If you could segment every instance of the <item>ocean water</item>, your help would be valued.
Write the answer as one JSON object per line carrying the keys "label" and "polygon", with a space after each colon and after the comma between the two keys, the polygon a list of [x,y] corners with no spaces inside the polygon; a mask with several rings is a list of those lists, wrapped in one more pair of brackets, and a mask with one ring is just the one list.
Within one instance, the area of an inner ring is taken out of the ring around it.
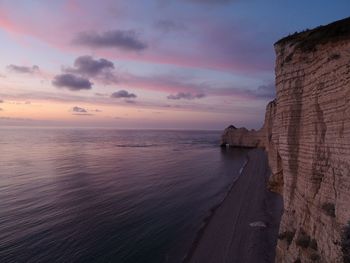
{"label": "ocean water", "polygon": [[210,213],[211,208],[220,203],[236,178],[245,160],[245,150],[220,149],[219,145],[220,131],[158,131],[87,129],[51,129],[17,128],[1,127],[0,132],[0,262],[108,262],[135,263],[181,262],[189,249],[203,221]]}

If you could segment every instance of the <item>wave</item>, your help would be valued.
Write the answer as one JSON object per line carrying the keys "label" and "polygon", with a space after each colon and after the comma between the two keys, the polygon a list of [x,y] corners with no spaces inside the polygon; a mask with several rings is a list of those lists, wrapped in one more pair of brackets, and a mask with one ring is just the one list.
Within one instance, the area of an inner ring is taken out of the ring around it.
{"label": "wave", "polygon": [[143,148],[156,147],[161,145],[158,144],[118,144],[114,145],[114,146],[122,148]]}
{"label": "wave", "polygon": [[239,171],[239,175],[241,175],[244,169],[248,163],[248,159],[247,157],[244,163],[240,169]]}

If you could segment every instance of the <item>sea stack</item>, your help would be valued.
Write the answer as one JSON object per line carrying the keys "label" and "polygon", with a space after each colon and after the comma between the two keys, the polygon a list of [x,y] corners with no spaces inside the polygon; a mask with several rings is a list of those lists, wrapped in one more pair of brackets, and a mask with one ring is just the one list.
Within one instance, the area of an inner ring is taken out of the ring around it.
{"label": "sea stack", "polygon": [[265,148],[268,153],[269,164],[272,172],[269,184],[270,189],[282,194],[284,202],[284,211],[280,226],[277,248],[276,262],[349,262],[349,241],[342,234],[349,231],[350,209],[350,17],[331,24],[291,35],[275,43],[276,59],[276,99],[268,104],[263,128],[258,131],[244,131],[240,129],[226,129],[222,138],[223,142],[237,146],[256,146]]}

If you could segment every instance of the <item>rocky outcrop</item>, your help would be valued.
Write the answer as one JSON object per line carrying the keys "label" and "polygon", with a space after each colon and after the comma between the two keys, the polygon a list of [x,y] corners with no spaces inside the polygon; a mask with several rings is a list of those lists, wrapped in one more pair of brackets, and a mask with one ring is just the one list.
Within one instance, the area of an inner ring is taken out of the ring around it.
{"label": "rocky outcrop", "polygon": [[[343,262],[341,235],[344,227],[350,219],[350,18],[329,25],[289,36],[275,43],[276,59],[276,99],[268,104],[263,129],[253,133],[248,132],[235,138],[237,130],[224,131],[223,142],[235,145],[250,146],[254,144],[263,147],[267,150],[272,173],[269,188],[282,194],[284,201],[284,212],[281,223],[276,262]],[[255,138],[260,138],[258,144]]]}
{"label": "rocky outcrop", "polygon": [[221,146],[242,147],[248,147],[253,148],[258,147],[262,147],[264,142],[264,134],[261,130],[257,131],[253,130],[248,130],[245,128],[237,128],[232,125],[225,129],[221,139]]}

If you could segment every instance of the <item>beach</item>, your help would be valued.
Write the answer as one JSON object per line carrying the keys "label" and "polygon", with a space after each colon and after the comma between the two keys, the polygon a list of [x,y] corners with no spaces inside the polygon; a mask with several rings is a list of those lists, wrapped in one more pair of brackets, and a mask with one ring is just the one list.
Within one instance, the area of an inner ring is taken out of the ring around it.
{"label": "beach", "polygon": [[281,196],[267,190],[266,185],[270,172],[266,153],[261,149],[253,149],[247,153],[247,162],[239,178],[234,184],[223,202],[215,210],[212,215],[208,220],[206,226],[199,232],[191,250],[184,262],[199,263],[209,263],[240,262],[244,263],[267,262],[274,262],[277,239],[280,219],[283,211],[283,202]]}

